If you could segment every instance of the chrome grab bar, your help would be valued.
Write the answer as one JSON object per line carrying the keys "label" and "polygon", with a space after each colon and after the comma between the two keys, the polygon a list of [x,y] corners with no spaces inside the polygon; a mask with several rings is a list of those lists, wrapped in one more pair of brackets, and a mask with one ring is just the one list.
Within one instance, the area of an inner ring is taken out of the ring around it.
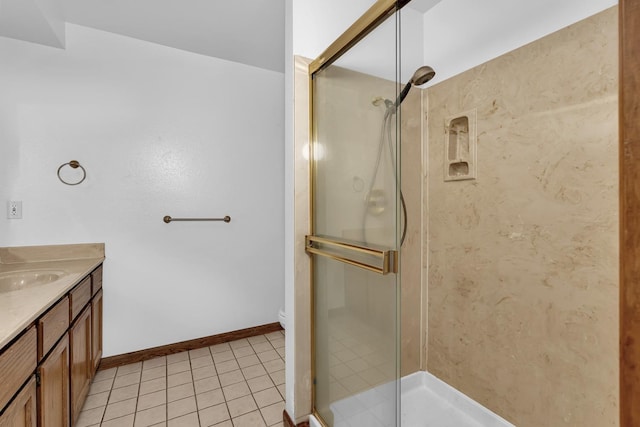
{"label": "chrome grab bar", "polygon": [[[314,236],[306,236],[305,240],[306,242],[305,249],[307,253],[323,256],[338,261],[384,275],[391,273],[397,273],[397,263],[398,265],[397,251],[392,250],[367,247],[349,242],[336,240]],[[354,252],[357,254],[371,256],[378,258],[381,264],[377,265],[372,265],[365,262],[337,254],[315,247],[314,243],[322,245],[332,246],[342,250]]]}
{"label": "chrome grab bar", "polygon": [[175,221],[222,221],[226,223],[228,223],[232,220],[230,216],[225,216],[222,218],[172,218],[171,216],[167,215],[168,216],[164,216],[163,221],[168,224],[169,223]]}

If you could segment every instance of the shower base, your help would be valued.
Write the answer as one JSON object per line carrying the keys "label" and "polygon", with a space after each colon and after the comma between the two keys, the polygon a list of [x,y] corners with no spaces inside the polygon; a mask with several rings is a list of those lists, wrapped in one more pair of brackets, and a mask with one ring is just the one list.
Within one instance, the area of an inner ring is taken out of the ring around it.
{"label": "shower base", "polygon": [[[419,372],[401,378],[401,427],[514,427],[513,425],[452,387],[427,372]],[[334,427],[395,427],[395,388],[394,384],[385,384],[331,404],[331,409],[334,415]],[[310,427],[323,427],[312,415],[310,419]]]}

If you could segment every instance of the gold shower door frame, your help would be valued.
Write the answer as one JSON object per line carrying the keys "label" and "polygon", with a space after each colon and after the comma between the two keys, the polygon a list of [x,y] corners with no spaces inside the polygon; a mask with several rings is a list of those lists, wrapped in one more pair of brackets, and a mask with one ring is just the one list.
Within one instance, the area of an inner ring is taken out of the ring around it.
{"label": "gold shower door frame", "polygon": [[[395,249],[360,243],[325,235],[316,235],[316,217],[315,213],[316,203],[316,162],[314,157],[317,131],[314,118],[314,75],[329,66],[377,27],[407,4],[411,0],[379,0],[356,21],[333,43],[317,58],[309,64],[309,83],[310,139],[309,143],[310,207],[310,231],[305,240],[305,250],[310,256],[310,282],[312,291],[311,312],[311,372],[313,381],[312,392],[313,415],[326,427],[325,421],[316,406],[316,372],[316,326],[316,297],[315,274],[317,266],[316,257],[324,262],[341,262],[349,267],[384,276],[398,273],[398,253]],[[396,365],[395,380],[399,385],[399,328],[396,324]],[[399,412],[399,407],[395,406],[396,412]],[[394,286],[399,287],[399,281]],[[393,416],[399,418],[398,413]]]}

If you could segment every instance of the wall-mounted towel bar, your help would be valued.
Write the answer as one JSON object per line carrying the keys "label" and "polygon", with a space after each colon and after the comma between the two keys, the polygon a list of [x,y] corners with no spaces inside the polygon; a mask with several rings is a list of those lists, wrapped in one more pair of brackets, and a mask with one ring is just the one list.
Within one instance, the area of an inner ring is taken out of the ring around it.
{"label": "wall-mounted towel bar", "polygon": [[225,216],[222,218],[172,218],[171,216],[167,215],[168,216],[164,216],[163,221],[168,224],[169,223],[175,221],[222,221],[226,223],[228,223],[232,220],[230,216]]}

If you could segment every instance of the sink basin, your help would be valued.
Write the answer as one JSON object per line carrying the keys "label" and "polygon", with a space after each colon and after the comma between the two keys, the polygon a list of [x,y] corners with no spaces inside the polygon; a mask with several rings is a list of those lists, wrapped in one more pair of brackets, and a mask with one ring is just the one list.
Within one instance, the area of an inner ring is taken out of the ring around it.
{"label": "sink basin", "polygon": [[46,284],[56,281],[66,274],[64,271],[52,270],[29,270],[27,271],[19,271],[0,273],[0,293],[4,293],[24,289]]}

